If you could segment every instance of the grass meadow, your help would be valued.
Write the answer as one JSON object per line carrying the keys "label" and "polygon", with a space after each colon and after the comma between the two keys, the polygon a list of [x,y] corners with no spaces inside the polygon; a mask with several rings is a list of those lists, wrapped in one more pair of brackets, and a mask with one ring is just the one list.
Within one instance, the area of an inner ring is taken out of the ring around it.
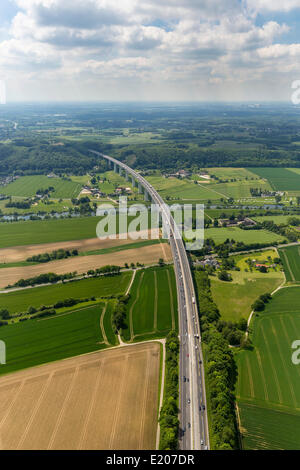
{"label": "grass meadow", "polygon": [[256,299],[261,295],[273,291],[283,283],[283,274],[279,272],[266,274],[256,272],[250,273],[236,272],[232,272],[233,282],[227,282],[221,281],[215,278],[211,278],[211,288],[214,301],[216,302],[223,319],[227,321],[237,321],[241,318],[248,318],[251,312],[251,306]]}
{"label": "grass meadow", "polygon": [[238,242],[244,242],[245,244],[258,243],[270,243],[281,242],[285,239],[283,237],[272,232],[264,230],[243,230],[237,227],[221,227],[219,228],[209,228],[205,230],[205,239],[212,238],[218,244],[223,243],[227,239],[232,239]]}
{"label": "grass meadow", "polygon": [[51,193],[51,197],[57,198],[61,198],[70,199],[79,195],[82,186],[80,183],[72,181],[64,180],[60,178],[49,178],[43,175],[34,175],[32,176],[25,176],[21,177],[12,183],[5,187],[1,188],[1,193],[11,196],[25,197],[29,197],[34,196],[39,189],[46,189],[51,186],[56,190]]}

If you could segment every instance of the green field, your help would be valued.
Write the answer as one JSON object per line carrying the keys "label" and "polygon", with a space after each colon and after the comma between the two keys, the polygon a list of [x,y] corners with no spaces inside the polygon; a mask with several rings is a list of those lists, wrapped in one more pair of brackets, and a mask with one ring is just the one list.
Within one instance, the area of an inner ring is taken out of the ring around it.
{"label": "green field", "polygon": [[300,245],[298,246],[292,246],[280,249],[279,252],[284,268],[287,282],[300,282]]}
{"label": "green field", "polygon": [[261,295],[273,291],[283,283],[283,273],[276,273],[264,274],[255,272],[255,273],[232,272],[233,282],[226,282],[213,278],[211,280],[211,287],[213,298],[218,307],[223,319],[227,321],[237,321],[241,318],[248,318],[251,312],[251,306],[256,299]]}
{"label": "green field", "polygon": [[272,409],[264,408],[250,403],[239,402],[239,412],[242,424],[248,426],[244,430],[243,445],[244,449],[249,450],[253,449],[262,450],[292,450],[300,448],[299,436],[300,434],[300,418],[298,413],[288,412]]}
{"label": "green field", "polygon": [[283,224],[287,225],[288,223],[288,219],[292,218],[291,217],[291,215],[274,215],[272,216],[255,216],[254,219],[256,221],[262,223],[260,222],[267,221],[272,221],[276,224],[278,225]]}
{"label": "green field", "polygon": [[34,196],[39,189],[46,189],[51,186],[56,190],[51,193],[51,197],[58,198],[63,198],[70,199],[79,195],[82,185],[73,181],[64,180],[60,178],[49,178],[43,175],[35,175],[33,176],[25,176],[21,177],[17,180],[10,184],[4,187],[1,187],[1,193],[11,196],[25,197],[29,197]]}
{"label": "green field", "polygon": [[[22,221],[10,223],[0,223],[1,236],[0,241],[0,248],[5,248],[14,246],[18,246],[75,240],[79,240],[89,238],[97,238],[96,229],[101,217],[73,217],[75,218],[41,220],[35,221]],[[128,223],[132,222],[136,216],[128,216]],[[119,219],[117,216],[117,234],[119,230]],[[149,213],[149,224],[150,222],[150,211]]]}
{"label": "green field", "polygon": [[257,175],[245,168],[221,167],[217,167],[215,168],[211,168],[203,170],[206,171],[211,175],[214,175],[221,179],[225,180],[226,179],[230,179],[234,178],[235,179],[242,180],[257,179]]}
{"label": "green field", "polygon": [[281,236],[269,231],[263,230],[243,230],[237,227],[224,227],[220,228],[209,228],[205,230],[205,239],[212,238],[218,244],[223,243],[227,239],[232,239],[238,242],[243,242],[247,244],[256,243],[269,243],[282,242],[284,238]]}
{"label": "green field", "polygon": [[6,343],[7,359],[6,365],[1,365],[0,370],[0,374],[4,374],[41,364],[98,350],[105,347],[104,339],[101,333],[100,324],[100,317],[104,307],[104,303],[92,307],[38,320],[28,320],[24,322],[1,327],[1,339]]}
{"label": "green field", "polygon": [[21,312],[27,311],[28,307],[32,306],[36,308],[42,305],[51,305],[59,301],[70,298],[83,298],[95,296],[97,298],[101,298],[106,296],[123,294],[126,292],[132,276],[132,272],[124,272],[117,276],[94,278],[70,282],[63,284],[25,289],[5,294],[0,294],[0,309],[4,308],[8,309],[10,313]]}
{"label": "green field", "polygon": [[127,328],[123,330],[123,336],[126,341],[135,341],[145,339],[149,339],[152,337],[164,337],[172,329],[177,328],[177,308],[176,285],[173,267],[168,266],[163,268],[153,268],[137,271],[130,293],[130,300],[127,307],[127,318],[126,320]]}
{"label": "green field", "polygon": [[183,199],[190,200],[192,199],[200,201],[213,200],[219,200],[224,196],[216,191],[211,191],[209,188],[209,184],[194,184],[194,182],[186,179],[182,180],[175,178],[165,178],[159,174],[154,176],[148,176],[147,179],[160,194],[164,198],[169,197],[179,199]]}
{"label": "green field", "polygon": [[298,172],[293,169],[279,168],[251,168],[252,172],[265,179],[269,182],[273,190],[278,191],[300,191],[300,173],[296,173]]}
{"label": "green field", "polygon": [[253,350],[243,350],[236,355],[239,372],[237,388],[237,396],[241,414],[244,448],[263,449],[300,449],[300,366],[294,365],[292,361],[292,342],[300,338],[300,287],[290,287],[279,290],[267,306],[265,311],[254,318],[252,340],[254,346]]}
{"label": "green field", "polygon": [[246,198],[250,198],[251,196],[250,188],[259,188],[263,190],[271,190],[270,185],[266,182],[261,180],[249,181],[244,180],[244,181],[233,182],[214,184],[210,184],[209,188],[219,193],[228,198],[231,197],[235,199]]}

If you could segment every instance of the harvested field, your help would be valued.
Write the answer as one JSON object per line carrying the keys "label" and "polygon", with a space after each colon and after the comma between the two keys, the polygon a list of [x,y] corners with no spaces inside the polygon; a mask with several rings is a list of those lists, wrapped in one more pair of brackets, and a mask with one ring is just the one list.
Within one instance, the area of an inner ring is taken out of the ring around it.
{"label": "harvested field", "polygon": [[0,379],[0,449],[34,450],[59,449],[90,449],[95,450],[108,449],[154,449],[156,436],[160,357],[160,345],[156,343],[148,343],[85,355],[12,374]]}
{"label": "harvested field", "polygon": [[[116,240],[101,240],[97,238],[90,238],[78,240],[65,241],[41,244],[37,244],[4,248],[0,249],[0,263],[7,263],[23,261],[32,256],[61,249],[76,249],[80,252],[86,252],[111,248],[129,244],[137,243],[140,240],[135,240],[129,237],[125,240],[117,238]],[[149,238],[151,233],[149,230]]]}
{"label": "harvested field", "polygon": [[104,255],[93,255],[66,259],[37,265],[22,267],[3,268],[0,272],[0,288],[5,288],[8,284],[12,285],[21,279],[27,279],[45,273],[53,272],[57,274],[62,274],[75,271],[79,274],[86,272],[91,269],[95,269],[107,265],[115,265],[122,266],[126,263],[135,263],[139,262],[143,264],[148,265],[158,262],[159,258],[163,258],[167,262],[171,261],[172,257],[171,253],[170,246],[166,244],[158,244],[141,248],[131,249]]}

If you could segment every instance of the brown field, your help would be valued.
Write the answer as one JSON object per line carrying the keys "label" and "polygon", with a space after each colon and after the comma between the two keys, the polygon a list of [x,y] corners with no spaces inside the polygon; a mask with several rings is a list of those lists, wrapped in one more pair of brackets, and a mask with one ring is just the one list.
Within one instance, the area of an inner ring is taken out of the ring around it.
{"label": "brown field", "polygon": [[4,268],[0,269],[0,288],[5,288],[6,286],[15,284],[18,280],[31,278],[41,274],[52,272],[58,274],[62,274],[76,271],[80,274],[86,272],[91,269],[95,269],[107,265],[113,265],[124,266],[125,263],[138,262],[148,265],[158,262],[159,258],[163,258],[168,263],[172,258],[170,246],[167,244],[158,244],[139,248],[125,250],[120,252],[111,253],[102,255],[94,255],[69,258],[62,260],[55,261],[43,264],[22,267]]}
{"label": "brown field", "polygon": [[[140,240],[133,240],[129,237],[125,240],[120,239],[112,240],[109,239],[105,240],[101,240],[97,238],[79,240],[62,242],[56,242],[44,244],[26,245],[0,249],[0,264],[24,261],[28,258],[36,255],[54,251],[60,249],[76,249],[80,252],[85,252],[116,247],[128,244],[135,243]],[[149,240],[151,237],[151,232],[149,229]]]}
{"label": "brown field", "polygon": [[154,449],[156,440],[160,357],[160,343],[147,343],[95,353],[61,361],[15,373],[0,379],[0,449],[7,450],[14,449],[27,450],[66,449],[119,450]]}

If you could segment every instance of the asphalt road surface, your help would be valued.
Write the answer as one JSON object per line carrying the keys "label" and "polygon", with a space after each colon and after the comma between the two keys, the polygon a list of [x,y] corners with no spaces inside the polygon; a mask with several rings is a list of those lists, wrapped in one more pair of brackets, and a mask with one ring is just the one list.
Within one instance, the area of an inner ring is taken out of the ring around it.
{"label": "asphalt road surface", "polygon": [[201,342],[201,335],[194,287],[189,263],[185,248],[180,234],[168,207],[154,188],[139,174],[123,163],[107,155],[91,150],[95,154],[117,165],[123,169],[145,188],[153,203],[159,205],[162,215],[164,225],[170,232],[169,239],[174,261],[178,298],[180,346],[180,412],[179,416],[180,422],[179,447],[183,450],[209,450],[209,441],[204,370]]}

